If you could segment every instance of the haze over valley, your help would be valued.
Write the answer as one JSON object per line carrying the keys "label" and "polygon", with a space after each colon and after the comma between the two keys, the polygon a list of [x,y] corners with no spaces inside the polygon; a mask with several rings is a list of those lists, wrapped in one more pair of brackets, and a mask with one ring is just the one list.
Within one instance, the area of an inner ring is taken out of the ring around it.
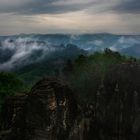
{"label": "haze over valley", "polygon": [[8,70],[23,67],[23,66],[31,64],[42,61],[45,59],[53,59],[57,56],[53,53],[58,53],[56,54],[62,53],[61,56],[65,55],[65,53],[63,54],[62,52],[68,49],[71,51],[75,51],[73,47],[71,48],[66,48],[71,46],[70,45],[74,46],[77,51],[79,48],[79,53],[76,55],[80,54],[80,51],[84,51],[88,54],[90,54],[96,52],[103,52],[105,48],[108,48],[113,51],[117,51],[121,53],[129,56],[138,57],[140,56],[140,36],[138,35],[116,35],[104,33],[105,34],[84,34],[78,35],[62,34],[40,35],[34,34],[28,35],[24,35],[6,36],[0,37],[0,69],[3,70]]}

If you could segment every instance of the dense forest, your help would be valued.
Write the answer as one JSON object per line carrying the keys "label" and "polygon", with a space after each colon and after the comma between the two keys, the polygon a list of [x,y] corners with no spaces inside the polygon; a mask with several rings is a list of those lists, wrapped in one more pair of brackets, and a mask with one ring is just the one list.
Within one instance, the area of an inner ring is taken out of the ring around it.
{"label": "dense forest", "polygon": [[68,58],[61,58],[61,61],[51,61],[51,63],[45,63],[46,61],[28,66],[13,72],[0,72],[0,128],[1,130],[0,135],[1,139],[12,140],[29,140],[34,139],[41,140],[45,139],[52,140],[94,140],[139,140],[140,138],[140,94],[140,63],[139,59],[122,55],[109,49],[105,49],[104,52],[98,52],[88,55],[84,52],[78,52],[79,54],[72,59]]}

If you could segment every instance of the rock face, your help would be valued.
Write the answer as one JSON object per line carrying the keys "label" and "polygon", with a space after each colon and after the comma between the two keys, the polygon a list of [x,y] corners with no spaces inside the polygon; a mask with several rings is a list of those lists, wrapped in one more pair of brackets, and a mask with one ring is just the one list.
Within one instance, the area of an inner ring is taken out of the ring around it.
{"label": "rock face", "polygon": [[30,93],[26,99],[23,108],[18,113],[12,125],[11,133],[7,136],[6,140],[61,140],[65,140],[69,138],[72,133],[70,134],[73,128],[76,121],[77,115],[77,104],[73,94],[69,87],[56,79],[48,78],[40,81],[33,87]]}
{"label": "rock face", "polygon": [[93,131],[94,115],[94,108],[92,104],[84,108],[79,106],[75,98],[73,93],[69,87],[58,79],[51,78],[47,78],[38,82],[32,89],[30,93],[26,96],[22,96],[18,98],[16,97],[12,97],[6,100],[4,107],[5,117],[7,113],[9,117],[3,118],[4,126],[5,131],[4,132],[5,138],[0,138],[6,140],[92,140]]}
{"label": "rock face", "polygon": [[2,107],[2,110],[1,119],[3,123],[2,124],[3,129],[7,130],[11,128],[14,123],[16,116],[18,113],[19,112],[21,111],[24,105],[26,97],[27,97],[26,94],[18,94],[20,95],[10,96],[6,98],[4,103]]}
{"label": "rock face", "polygon": [[140,65],[136,63],[132,62],[127,62],[129,63],[124,63],[117,66],[109,70],[109,71],[105,76],[102,89],[100,89],[97,101],[98,106],[96,110],[97,110],[96,115],[96,120],[98,129],[97,129],[105,140],[139,140],[140,138]]}

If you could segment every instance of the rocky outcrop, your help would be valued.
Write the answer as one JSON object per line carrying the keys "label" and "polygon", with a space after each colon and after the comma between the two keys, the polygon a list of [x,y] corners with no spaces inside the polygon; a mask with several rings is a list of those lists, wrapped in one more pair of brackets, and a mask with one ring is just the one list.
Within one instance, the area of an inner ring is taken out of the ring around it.
{"label": "rocky outcrop", "polygon": [[79,104],[76,99],[75,96],[69,86],[60,80],[53,78],[46,78],[38,82],[32,89],[30,93],[26,96],[19,96],[11,97],[7,98],[3,107],[4,108],[3,115],[3,127],[5,131],[1,132],[0,135],[6,136],[3,140],[94,140],[139,140],[140,138],[140,83],[140,66],[135,62],[130,61],[116,66],[110,69],[104,76],[102,83],[97,92],[95,96],[96,99],[94,103],[87,103]]}
{"label": "rocky outcrop", "polygon": [[140,65],[135,62],[130,61],[116,66],[116,67],[111,68],[105,76],[104,79],[102,88],[99,91],[97,99],[97,106],[96,111],[97,109],[96,118],[97,122],[101,124],[104,127],[102,127],[98,124],[97,123],[98,131],[102,131],[102,135],[105,140],[116,140],[139,140],[140,138],[140,118],[139,120],[140,114]]}
{"label": "rocky outcrop", "polygon": [[10,133],[12,127],[15,122],[16,118],[18,115],[18,114],[22,109],[25,103],[26,97],[27,99],[27,95],[25,93],[21,93],[13,96],[10,96],[6,97],[5,102],[3,104],[1,109],[0,120],[1,123],[0,124],[1,129],[0,134],[0,139],[2,139],[9,133]]}
{"label": "rocky outcrop", "polygon": [[3,127],[6,129],[10,129],[13,124],[17,114],[18,114],[23,107],[25,102],[26,96],[25,94],[18,94],[20,95],[11,96],[7,97],[4,104],[3,103],[2,113],[1,117],[2,116],[3,123]]}
{"label": "rocky outcrop", "polygon": [[[5,139],[8,140],[73,140],[86,140],[84,137],[88,136],[87,132],[90,132],[90,120],[91,120],[88,116],[86,117],[82,116],[82,110],[77,108],[79,108],[73,93],[69,87],[61,81],[53,78],[47,78],[38,82],[32,89],[24,101],[25,102],[20,104],[20,109],[13,114],[13,113],[7,112],[8,114],[12,114],[14,115],[8,120],[13,120],[8,122],[8,126],[9,130],[11,130],[8,134]],[[19,101],[22,99],[18,100]]]}

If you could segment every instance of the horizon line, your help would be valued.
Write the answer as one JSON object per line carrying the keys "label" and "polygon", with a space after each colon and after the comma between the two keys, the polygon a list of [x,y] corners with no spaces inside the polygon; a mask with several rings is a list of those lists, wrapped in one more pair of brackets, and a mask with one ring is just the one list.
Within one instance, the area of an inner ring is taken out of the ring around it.
{"label": "horizon line", "polygon": [[103,34],[110,35],[114,35],[118,36],[116,35],[120,36],[118,35],[123,36],[140,36],[140,32],[139,34],[135,33],[129,33],[131,34],[126,33],[120,34],[122,33],[114,33],[104,32],[90,33],[86,32],[88,33],[84,32],[86,33],[61,33],[55,32],[57,33],[20,33],[14,34],[0,35],[0,37],[16,36],[24,35],[22,36],[27,35],[94,35]]}

